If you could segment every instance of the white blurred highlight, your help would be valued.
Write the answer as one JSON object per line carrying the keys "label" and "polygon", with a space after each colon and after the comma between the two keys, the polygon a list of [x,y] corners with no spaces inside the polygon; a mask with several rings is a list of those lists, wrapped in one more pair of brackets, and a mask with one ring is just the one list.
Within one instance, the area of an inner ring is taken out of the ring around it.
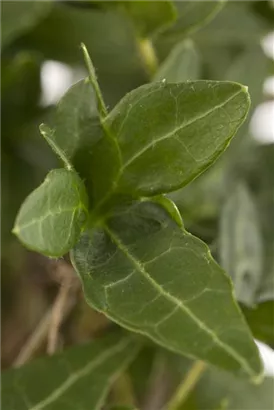
{"label": "white blurred highlight", "polygon": [[274,378],[274,352],[270,347],[263,343],[256,340],[255,341],[258,347],[262,361],[263,361],[265,373],[266,376],[273,376]]}
{"label": "white blurred highlight", "polygon": [[259,105],[256,109],[250,122],[250,128],[252,135],[254,139],[263,144],[274,143],[274,100],[266,102]]}
{"label": "white blurred highlight", "polygon": [[43,63],[41,70],[41,78],[42,94],[40,102],[42,106],[47,106],[51,105],[56,104],[68,89],[73,84],[86,76],[85,70],[78,68],[72,68],[68,65],[57,61],[48,60]]}

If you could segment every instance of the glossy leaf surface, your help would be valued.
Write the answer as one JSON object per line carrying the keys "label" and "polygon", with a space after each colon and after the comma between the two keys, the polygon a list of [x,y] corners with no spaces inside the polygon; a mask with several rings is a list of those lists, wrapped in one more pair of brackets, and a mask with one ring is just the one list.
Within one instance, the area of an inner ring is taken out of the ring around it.
{"label": "glossy leaf surface", "polygon": [[162,208],[152,203],[144,202],[122,211],[108,221],[104,227],[89,231],[84,234],[72,252],[72,262],[81,279],[87,301],[98,310],[103,312],[114,321],[129,329],[146,335],[161,345],[176,352],[201,359],[234,372],[242,372],[252,378],[260,373],[261,366],[256,347],[240,312],[232,296],[232,289],[230,280],[212,258],[206,245],[179,227],[170,219]]}
{"label": "glossy leaf surface", "polygon": [[249,97],[245,87],[235,83],[226,82],[199,81],[175,84],[157,83],[145,85],[127,94],[106,118],[105,125],[116,139],[120,150],[121,160],[121,168],[113,180],[112,192],[107,192],[107,197],[111,196],[113,192],[137,196],[150,196],[175,190],[187,184],[212,164],[225,149],[238,128],[245,119],[249,106]]}

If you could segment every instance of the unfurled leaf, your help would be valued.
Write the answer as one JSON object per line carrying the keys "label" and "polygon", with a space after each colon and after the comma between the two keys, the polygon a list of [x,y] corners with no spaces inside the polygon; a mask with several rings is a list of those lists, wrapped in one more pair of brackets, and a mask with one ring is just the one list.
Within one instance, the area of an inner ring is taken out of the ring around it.
{"label": "unfurled leaf", "polygon": [[161,207],[147,201],[122,210],[99,227],[85,232],[71,254],[73,264],[81,279],[87,301],[95,308],[126,328],[146,335],[159,344],[173,351],[203,360],[215,365],[234,372],[241,372],[252,378],[258,376],[261,370],[261,365],[255,344],[232,295],[232,289],[230,280],[212,258],[206,245],[175,224]]}
{"label": "unfurled leaf", "polygon": [[16,38],[23,33],[31,28],[42,19],[47,15],[50,10],[51,6],[51,1],[33,1],[21,2],[5,0],[1,2],[1,39],[2,47],[7,45]]}
{"label": "unfurled leaf", "polygon": [[88,214],[88,200],[83,181],[80,179],[76,172],[63,169],[57,169],[51,171],[47,176],[44,182],[26,198],[21,207],[18,214],[13,231],[24,245],[33,250],[52,257],[62,256],[74,246],[87,222]]}
{"label": "unfurled leaf", "polygon": [[253,308],[249,308],[245,306],[241,306],[242,310],[255,338],[274,347],[274,300],[269,300],[258,304],[258,305]]}
{"label": "unfurled leaf", "polygon": [[111,335],[86,345],[74,347],[54,356],[39,359],[18,369],[12,369],[2,374],[2,400],[3,408],[9,410],[88,410],[100,410],[109,389],[114,381],[136,355],[140,347],[131,337]]}
{"label": "unfurled leaf", "polygon": [[248,189],[243,183],[239,183],[236,187],[234,191],[229,197],[222,211],[220,227],[220,259],[222,267],[230,274],[233,280],[237,299],[247,305],[252,306],[256,301],[256,295],[261,279],[263,267],[263,256],[262,239],[257,211],[253,198]]}
{"label": "unfurled leaf", "polygon": [[[249,107],[249,97],[245,88],[239,84],[227,82],[198,81],[178,84],[157,83],[145,85],[127,94],[106,118],[104,124],[116,141],[120,150],[121,166],[118,173],[113,178],[112,187],[100,202],[104,202],[111,197],[113,193],[127,194],[135,197],[144,196],[151,196],[175,190],[187,184],[211,165],[227,147],[231,139],[245,118]],[[105,171],[108,167],[108,162],[105,162]]]}
{"label": "unfurled leaf", "polygon": [[176,45],[172,50],[169,55],[166,59],[162,64],[156,74],[154,78],[155,81],[165,80],[168,82],[183,82],[191,79],[193,80],[198,79],[199,75],[199,68],[200,63],[199,56],[191,40],[184,40],[184,41]]}
{"label": "unfurled leaf", "polygon": [[175,4],[178,11],[178,18],[176,22],[165,34],[169,36],[184,37],[196,31],[209,22],[215,17],[217,13],[221,10],[225,3],[223,0],[219,0],[215,1],[176,1]]}

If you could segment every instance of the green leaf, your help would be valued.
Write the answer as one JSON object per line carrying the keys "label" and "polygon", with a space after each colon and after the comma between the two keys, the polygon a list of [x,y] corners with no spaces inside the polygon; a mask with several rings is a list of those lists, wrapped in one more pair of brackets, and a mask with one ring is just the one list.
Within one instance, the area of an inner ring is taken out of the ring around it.
{"label": "green leaf", "polygon": [[[214,46],[219,45],[223,47],[234,45],[238,48],[241,46],[253,46],[260,43],[261,39],[269,30],[269,26],[252,11],[249,2],[227,1],[225,6],[217,16],[204,28],[196,33],[195,33],[194,38],[195,42],[202,48],[209,45]],[[197,2],[197,7],[199,7],[201,3]],[[216,59],[218,59],[218,54],[216,54]],[[208,3],[212,2],[204,2],[204,4]]]}
{"label": "green leaf", "polygon": [[245,306],[241,306],[242,310],[249,325],[255,338],[274,347],[274,300],[269,300],[259,304],[254,308],[249,308]]}
{"label": "green leaf", "polygon": [[23,33],[28,30],[37,23],[44,17],[47,15],[51,8],[51,1],[34,1],[20,2],[5,0],[1,2],[1,14],[2,12],[1,21],[1,31],[2,37],[1,39],[2,47],[5,46]]}
{"label": "green leaf", "polygon": [[70,409],[81,410],[100,410],[104,400],[113,382],[128,365],[138,352],[139,346],[131,337],[122,337],[115,335],[111,335],[88,344],[71,348],[59,354],[39,359],[18,369],[12,369],[2,374],[2,398],[3,408],[11,410],[66,410]]}
{"label": "green leaf", "polygon": [[[236,58],[228,68],[226,72],[222,77],[226,80],[231,81],[235,81],[247,85],[251,98],[252,106],[253,110],[261,101],[263,97],[263,84],[267,76],[268,70],[268,62],[266,57],[263,51],[261,46],[257,45],[253,46],[255,47],[248,48]],[[253,63],[256,61],[256,64]]]}
{"label": "green leaf", "polygon": [[97,198],[109,188],[113,178],[118,171],[120,164],[119,153],[116,142],[103,128],[100,121],[97,108],[97,102],[95,94],[91,85],[87,79],[80,81],[70,88],[58,104],[52,123],[52,130],[47,127],[41,125],[41,132],[53,150],[62,160],[67,167],[73,166],[79,174],[85,181],[90,199],[95,203]]}
{"label": "green leaf", "polygon": [[231,276],[233,280],[237,299],[248,306],[252,306],[256,301],[256,293],[260,284],[263,268],[263,254],[262,239],[256,206],[252,197],[246,185],[242,183],[238,183],[223,208],[220,225],[220,261],[222,266]]}
{"label": "green leaf", "polygon": [[179,16],[176,23],[169,29],[165,32],[165,36],[173,36],[182,38],[198,30],[203,26],[211,21],[219,12],[223,7],[225,3],[223,0],[217,1],[176,1],[175,4],[177,8]]}
{"label": "green leaf", "polygon": [[132,0],[98,0],[93,2],[101,5],[107,8],[122,7],[126,11],[136,27],[139,36],[143,37],[147,37],[171,24],[175,20],[176,16],[176,10],[171,0],[161,0],[160,2],[156,2],[153,0],[140,1]]}
{"label": "green leaf", "polygon": [[[104,125],[116,139],[120,150],[122,164],[118,173],[113,179],[112,188],[101,201],[104,202],[111,197],[113,193],[126,194],[136,197],[143,196],[151,196],[172,191],[185,185],[199,175],[214,162],[225,149],[238,128],[245,119],[249,106],[249,97],[245,88],[239,84],[226,82],[197,81],[179,84],[154,83],[142,86],[128,94],[122,100],[105,119]],[[105,160],[105,170],[109,163]]]}
{"label": "green leaf", "polygon": [[273,378],[269,377],[265,378],[262,384],[256,385],[247,382],[247,381],[240,378],[235,378],[230,374],[212,369],[209,369],[204,375],[198,384],[193,394],[196,402],[198,409],[217,410],[258,410],[260,409],[269,410],[273,408]]}
{"label": "green leaf", "polygon": [[152,203],[142,202],[120,211],[116,216],[108,220],[102,227],[88,231],[81,236],[80,240],[71,253],[72,262],[81,279],[87,302],[119,324],[129,329],[146,335],[159,344],[173,351],[203,360],[220,367],[236,372],[242,372],[251,377],[256,377],[261,370],[261,365],[257,350],[249,331],[232,296],[232,287],[229,279],[211,257],[209,250],[205,244],[179,227],[170,219],[162,208]]}
{"label": "green leaf", "polygon": [[176,10],[174,6],[172,1],[165,0],[158,2],[147,0],[138,1],[132,0],[134,1],[120,1],[120,2],[128,13],[130,17],[133,21],[136,28],[139,36],[145,38],[150,36],[156,32],[165,28],[169,25],[175,20],[176,16]]}
{"label": "green leaf", "polygon": [[82,154],[93,147],[100,137],[100,124],[95,93],[88,79],[85,79],[78,82],[70,88],[58,103],[52,123],[52,127],[54,131],[51,137],[53,143],[61,149],[68,160],[74,164],[78,156],[82,159]]}
{"label": "green leaf", "polygon": [[183,82],[191,79],[195,80],[199,78],[200,64],[199,56],[194,46],[194,43],[190,40],[184,40],[175,46],[172,50],[167,58],[162,64],[154,77],[154,81],[159,81],[164,79],[169,82]]}
{"label": "green leaf", "polygon": [[13,232],[28,248],[46,255],[54,257],[62,256],[74,246],[86,224],[88,216],[88,201],[84,184],[77,174],[73,171],[62,169],[57,169],[50,172],[43,183],[26,198],[21,207],[17,216]]}

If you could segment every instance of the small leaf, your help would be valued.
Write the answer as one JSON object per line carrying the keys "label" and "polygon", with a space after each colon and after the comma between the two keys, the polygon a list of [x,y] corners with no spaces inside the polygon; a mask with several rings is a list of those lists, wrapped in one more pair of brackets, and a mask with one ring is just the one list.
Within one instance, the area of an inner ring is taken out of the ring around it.
{"label": "small leaf", "polygon": [[68,160],[72,162],[73,166],[79,155],[83,160],[84,153],[88,151],[97,142],[101,135],[99,131],[100,129],[100,123],[98,114],[96,97],[92,87],[87,78],[78,82],[69,89],[59,102],[54,116],[52,128],[54,128],[54,132],[52,136],[53,141],[64,153]]}
{"label": "small leaf", "polygon": [[25,32],[31,28],[36,24],[42,19],[47,16],[51,8],[51,1],[38,1],[18,2],[5,0],[1,2],[1,14],[2,12],[1,20],[1,33],[2,37],[1,39],[2,47],[8,45],[12,41]]}
{"label": "small leaf", "polygon": [[252,306],[256,301],[256,295],[261,279],[263,267],[263,256],[262,239],[256,206],[252,197],[248,189],[243,183],[239,183],[228,199],[222,211],[220,226],[220,259],[222,267],[230,274],[233,280],[237,299],[248,306]]}
{"label": "small leaf", "polygon": [[[249,106],[249,98],[246,89],[239,84],[226,82],[198,81],[179,84],[154,83],[142,86],[128,94],[124,98],[105,119],[104,125],[116,139],[120,150],[122,164],[117,176],[113,179],[112,190],[106,194],[105,202],[114,192],[135,196],[151,196],[172,191],[187,184],[212,164],[226,148],[238,128],[245,119]],[[109,164],[105,162],[105,170]]]}
{"label": "small leaf", "polygon": [[198,79],[199,75],[200,64],[200,60],[197,52],[192,41],[190,40],[184,40],[175,46],[172,50],[169,55],[166,59],[162,64],[154,77],[154,81],[165,80],[169,82],[183,82],[191,79],[194,80]]}
{"label": "small leaf", "polygon": [[[3,408],[11,410],[40,410],[44,409],[51,410],[97,410],[101,409],[104,400],[113,382],[137,354],[139,347],[132,338],[110,335],[89,344],[71,348],[59,354],[39,359],[18,369],[8,370],[2,374],[2,396]],[[42,375],[44,382],[40,383]]]}
{"label": "small leaf", "polygon": [[85,181],[90,199],[95,203],[100,196],[110,188],[112,181],[119,169],[120,165],[119,152],[116,142],[101,125],[97,107],[97,100],[91,84],[87,79],[80,81],[70,88],[59,103],[53,121],[52,130],[45,126],[41,126],[41,131],[45,138],[56,153],[69,169],[72,165]]}
{"label": "small leaf", "polygon": [[50,172],[43,183],[26,198],[19,211],[13,231],[17,236],[28,248],[46,255],[54,257],[62,256],[74,246],[87,222],[88,214],[88,200],[83,182],[75,172],[62,169],[58,169]]}
{"label": "small leaf", "polygon": [[169,36],[184,37],[198,30],[203,26],[211,21],[219,12],[223,7],[225,3],[223,0],[216,1],[208,1],[204,2],[200,1],[179,1],[175,2],[177,8],[179,17],[178,18],[176,24],[169,29],[165,32],[165,36]]}
{"label": "small leaf", "polygon": [[244,373],[250,377],[258,376],[261,370],[261,365],[256,346],[238,308],[233,300],[231,283],[220,267],[214,262],[206,245],[175,224],[161,207],[147,202],[143,202],[126,209],[107,221],[105,226],[84,233],[71,253],[73,264],[81,279],[87,302],[119,324],[129,329],[146,335],[159,344],[175,352],[197,358],[231,371]]}

